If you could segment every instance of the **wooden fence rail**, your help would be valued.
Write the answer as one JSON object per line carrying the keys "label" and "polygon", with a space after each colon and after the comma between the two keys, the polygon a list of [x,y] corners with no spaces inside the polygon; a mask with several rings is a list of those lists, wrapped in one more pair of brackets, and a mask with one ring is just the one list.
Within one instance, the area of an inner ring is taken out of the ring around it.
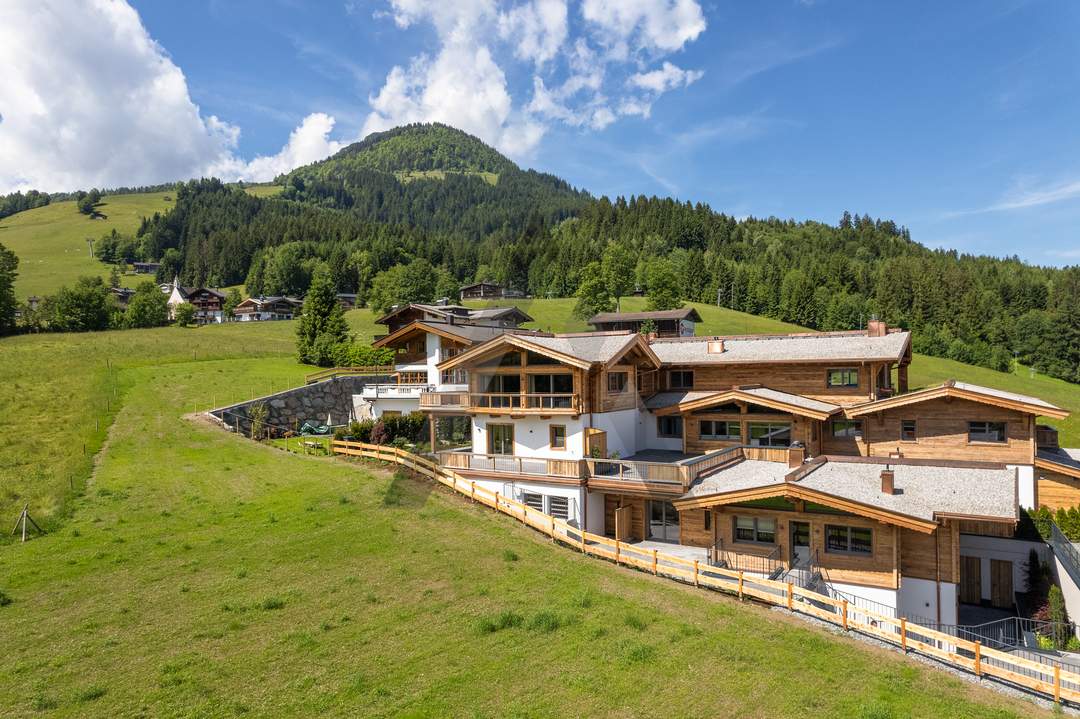
{"label": "wooden fence rail", "polygon": [[849,605],[846,599],[835,599],[784,581],[770,580],[747,572],[702,565],[698,562],[591,533],[486,488],[431,460],[394,447],[335,440],[332,444],[334,453],[343,456],[373,459],[404,466],[482,504],[508,515],[549,536],[556,542],[590,555],[654,574],[779,606],[826,621],[848,631],[855,631],[895,645],[905,652],[916,652],[985,677],[995,678],[1040,694],[1057,702],[1065,701],[1080,703],[1080,674],[1017,656],[890,616]]}

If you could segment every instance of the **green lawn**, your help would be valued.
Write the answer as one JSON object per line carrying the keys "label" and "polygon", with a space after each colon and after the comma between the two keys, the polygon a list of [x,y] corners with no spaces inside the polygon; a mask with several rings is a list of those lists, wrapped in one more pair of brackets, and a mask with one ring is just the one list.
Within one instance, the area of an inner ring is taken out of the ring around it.
{"label": "green lawn", "polygon": [[[298,383],[307,369],[286,357],[247,357],[252,351],[287,352],[290,323],[261,323],[190,331],[169,329],[75,337],[27,337],[0,345],[0,352],[24,362],[37,351],[71,358],[40,363],[22,387],[24,417],[61,411],[67,396],[48,404],[39,382],[68,394],[95,376],[55,377],[78,368],[77,358],[127,357],[109,381],[120,388],[115,422],[93,479],[70,505],[70,521],[45,537],[0,547],[0,587],[12,602],[0,610],[7,645],[0,657],[0,717],[272,717],[317,716],[426,717],[705,716],[802,717],[1029,717],[1045,715],[1038,708],[776,612],[587,558],[558,547],[517,523],[419,480],[328,458],[305,457],[267,447],[184,417],[193,400],[242,394],[250,385]],[[38,446],[56,448],[65,438],[46,435]],[[83,414],[68,413],[68,431],[74,431]]]}
{"label": "green lawn", "polygon": [[[142,218],[169,209],[173,204],[164,197],[175,197],[172,192],[105,196],[97,209],[105,218],[93,219],[78,212],[74,201],[53,203],[47,206],[19,213],[0,220],[0,242],[19,257],[19,275],[16,282],[16,294],[21,300],[31,295],[52,294],[62,285],[71,284],[81,275],[98,275],[108,279],[110,267],[90,257],[86,238],[95,240],[113,229],[125,234],[132,234],[137,230]],[[133,287],[140,281],[147,279],[144,275],[124,275],[122,284]]]}

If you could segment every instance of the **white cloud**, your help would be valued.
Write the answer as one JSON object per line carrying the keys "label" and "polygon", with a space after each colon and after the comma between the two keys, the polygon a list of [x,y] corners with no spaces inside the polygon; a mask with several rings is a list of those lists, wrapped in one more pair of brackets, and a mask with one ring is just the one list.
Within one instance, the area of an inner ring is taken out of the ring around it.
{"label": "white cloud", "polygon": [[687,86],[700,79],[703,75],[703,71],[684,70],[669,62],[665,61],[660,69],[632,75],[628,81],[631,85],[654,92],[659,94],[672,89]]}
{"label": "white cloud", "polygon": [[976,209],[960,210],[943,213],[942,217],[946,219],[989,213],[1022,210],[1080,198],[1080,179],[1072,178],[1039,186],[1032,186],[1030,178],[1020,178],[1014,185],[999,201]]}
{"label": "white cloud", "polygon": [[[701,8],[695,0],[663,0],[657,3],[638,0],[584,0],[580,8],[584,22],[577,37],[571,37],[567,0],[528,0],[503,8],[491,0],[390,0],[390,15],[399,28],[410,28],[420,23],[431,23],[440,41],[434,57],[421,53],[406,66],[398,64],[389,72],[382,87],[369,100],[373,110],[364,124],[365,133],[409,122],[441,121],[473,133],[512,156],[529,157],[553,122],[584,129],[602,130],[626,115],[648,117],[657,98],[666,91],[687,86],[701,77],[700,71],[682,69],[668,62],[653,70],[647,68],[665,54],[683,48],[706,28]],[[527,100],[513,99],[499,53],[533,65],[532,94]]]}
{"label": "white cloud", "polygon": [[640,51],[654,52],[658,51],[669,52],[680,50],[689,42],[695,40],[707,27],[701,8],[695,0],[583,0],[582,16],[596,28],[601,39],[614,58],[626,58],[630,53]]}
{"label": "white cloud", "polygon": [[224,179],[268,179],[294,162],[310,162],[333,146],[320,131],[332,127],[333,119],[321,114],[307,117],[280,154],[246,163],[235,156],[241,129],[214,116],[203,116],[190,97],[183,73],[146,31],[137,13],[124,0],[92,0],[82,3],[41,2],[37,0],[4,0],[0,5],[0,66],[5,69],[0,88],[0,192],[30,188],[55,191],[101,186],[149,184],[189,178],[217,170]]}

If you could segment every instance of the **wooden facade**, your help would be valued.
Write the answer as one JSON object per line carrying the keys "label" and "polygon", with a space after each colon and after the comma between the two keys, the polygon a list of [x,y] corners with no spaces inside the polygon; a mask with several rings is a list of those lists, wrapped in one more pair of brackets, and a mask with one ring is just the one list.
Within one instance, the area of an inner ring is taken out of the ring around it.
{"label": "wooden facade", "polygon": [[[737,386],[761,384],[773,389],[843,406],[869,401],[877,397],[883,372],[887,376],[888,363],[855,363],[839,361],[832,362],[672,365],[659,370],[661,390],[690,389],[696,391],[721,391]],[[858,375],[858,384],[852,387],[828,386],[828,371],[836,369],[855,369]],[[672,387],[671,372],[693,371],[692,387]]]}
{"label": "wooden facade", "polygon": [[1036,505],[1040,507],[1045,506],[1052,510],[1056,510],[1060,508],[1071,508],[1080,505],[1080,476],[1071,476],[1063,472],[1046,469],[1036,466]]}

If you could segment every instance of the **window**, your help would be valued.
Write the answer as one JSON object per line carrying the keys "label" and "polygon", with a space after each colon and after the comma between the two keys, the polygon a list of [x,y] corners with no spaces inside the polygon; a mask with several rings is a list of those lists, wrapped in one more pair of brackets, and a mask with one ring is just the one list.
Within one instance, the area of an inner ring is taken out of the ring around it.
{"label": "window", "polygon": [[831,423],[831,430],[833,438],[843,438],[854,439],[862,436],[862,424],[861,420],[833,420]]}
{"label": "window", "polygon": [[704,511],[704,529],[707,531],[711,531],[712,527],[712,510],[707,507]]}
{"label": "window", "polygon": [[529,392],[536,394],[569,394],[573,393],[573,378],[571,374],[533,374],[529,376]]}
{"label": "window", "polygon": [[791,425],[787,423],[750,422],[749,427],[750,446],[777,447],[786,447],[790,445],[791,437]]}
{"label": "window", "polygon": [[464,385],[468,385],[468,377],[467,370],[461,369],[455,369],[453,370],[442,370],[440,376],[441,384]]}
{"label": "window", "polygon": [[505,393],[516,394],[520,392],[520,376],[517,374],[496,374],[492,375],[484,375],[479,378],[479,385],[486,393]]}
{"label": "window", "polygon": [[826,525],[825,529],[826,541],[826,552],[835,553],[842,553],[867,555],[872,554],[872,530],[868,528],[831,525]]}
{"label": "window", "polygon": [[741,437],[740,423],[733,421],[701,420],[700,425],[699,438],[703,440],[730,440],[739,441]]}
{"label": "window", "polygon": [[514,450],[514,426],[510,424],[490,424],[487,426],[488,432],[488,454],[512,455]]}
{"label": "window", "polygon": [[916,420],[901,420],[900,433],[900,437],[901,441],[907,441],[912,442],[917,441]]}
{"label": "window", "polygon": [[522,503],[532,509],[542,512],[544,511],[544,495],[538,493],[524,492],[522,495]]}
{"label": "window", "polygon": [[551,449],[564,450],[566,449],[566,427],[562,425],[551,425],[549,429],[549,445]]}
{"label": "window", "polygon": [[672,416],[657,417],[657,434],[659,437],[676,438],[681,438],[683,435],[683,422],[682,417]]}
{"label": "window", "polygon": [[557,518],[565,520],[569,520],[569,508],[570,502],[568,498],[556,496],[548,496],[549,508],[549,514]]}
{"label": "window", "polygon": [[615,394],[625,392],[627,387],[628,372],[611,372],[607,374],[607,389],[608,393]]}
{"label": "window", "polygon": [[841,368],[839,369],[830,369],[827,373],[827,386],[831,388],[836,387],[859,387],[859,372],[857,368]]}
{"label": "window", "polygon": [[427,373],[423,371],[407,371],[398,373],[398,384],[427,384]]}
{"label": "window", "polygon": [[776,519],[767,518],[735,516],[734,521],[734,539],[738,542],[746,542],[774,544],[776,537]]}
{"label": "window", "polygon": [[969,425],[969,442],[1005,443],[1007,441],[1006,426],[1006,422],[972,421],[968,423]]}
{"label": "window", "polygon": [[673,370],[669,372],[669,389],[691,389],[693,386],[694,376],[694,372],[690,370]]}

